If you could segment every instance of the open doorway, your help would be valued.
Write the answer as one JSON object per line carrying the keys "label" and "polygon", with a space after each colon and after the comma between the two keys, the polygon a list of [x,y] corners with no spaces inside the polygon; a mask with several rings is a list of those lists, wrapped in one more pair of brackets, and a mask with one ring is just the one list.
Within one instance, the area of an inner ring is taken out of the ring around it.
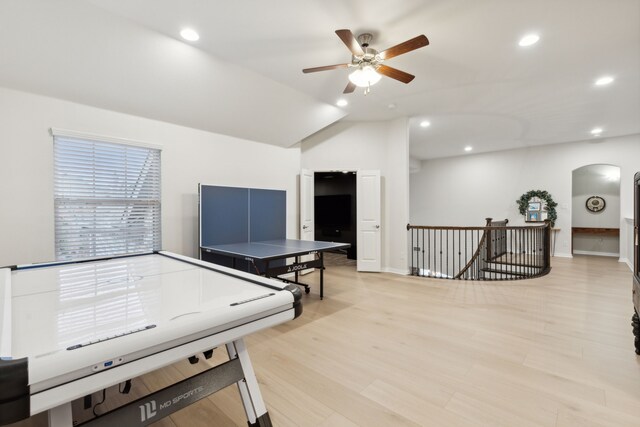
{"label": "open doorway", "polygon": [[619,257],[620,247],[620,167],[604,164],[592,164],[575,169],[572,173],[572,254]]}
{"label": "open doorway", "polygon": [[335,263],[349,263],[349,260],[357,260],[357,174],[353,171],[334,171],[332,172],[314,172],[314,210],[315,232],[314,239],[318,241],[327,241],[348,243],[352,246],[343,252],[341,257],[335,253],[330,262]]}

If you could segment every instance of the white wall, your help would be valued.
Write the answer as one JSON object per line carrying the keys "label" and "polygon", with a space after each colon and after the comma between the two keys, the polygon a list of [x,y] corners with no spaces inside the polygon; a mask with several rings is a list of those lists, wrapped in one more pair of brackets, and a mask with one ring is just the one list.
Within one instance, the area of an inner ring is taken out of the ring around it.
{"label": "white wall", "polygon": [[622,221],[622,225],[620,229],[620,242],[621,248],[626,248],[626,250],[621,250],[620,261],[627,264],[632,272],[634,268],[633,264],[634,262],[634,218],[625,217]]}
{"label": "white wall", "polygon": [[408,122],[405,118],[386,122],[343,122],[335,124],[303,141],[302,146],[302,167],[315,171],[380,169],[382,177],[382,262],[383,270],[403,274],[407,274],[407,235],[406,226],[409,216],[408,188],[409,180]]}
{"label": "white wall", "polygon": [[[558,204],[557,208],[558,218],[555,226],[562,230],[557,233],[556,256],[570,256],[571,205],[572,171],[581,166],[600,163],[621,166],[620,223],[624,217],[633,217],[633,174],[640,170],[640,134],[629,136],[552,145],[424,161],[421,170],[410,177],[410,216],[412,225],[483,225],[485,216],[500,219],[508,218],[511,225],[524,225],[524,220],[518,211],[516,201],[523,194],[531,190],[547,190]],[[620,259],[626,259],[626,239],[620,239]]]}
{"label": "white wall", "polygon": [[162,237],[164,249],[191,256],[197,256],[198,236],[197,183],[287,190],[287,233],[289,237],[297,237],[297,175],[300,169],[300,148],[287,149],[100,109],[51,98],[0,88],[0,266],[54,260],[53,175],[52,139],[47,130],[52,127],[147,142],[162,146]]}

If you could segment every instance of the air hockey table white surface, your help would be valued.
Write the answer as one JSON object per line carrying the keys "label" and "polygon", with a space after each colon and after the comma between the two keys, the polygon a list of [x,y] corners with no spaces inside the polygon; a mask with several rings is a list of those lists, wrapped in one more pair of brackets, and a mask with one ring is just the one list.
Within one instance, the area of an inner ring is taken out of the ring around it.
{"label": "air hockey table white surface", "polygon": [[189,356],[239,339],[254,332],[291,320],[301,312],[301,306],[294,286],[166,252],[118,257],[105,260],[67,263],[38,264],[0,269],[0,381],[15,381],[9,365],[19,363],[28,370],[29,411],[31,415],[54,408],[93,392],[146,373]]}

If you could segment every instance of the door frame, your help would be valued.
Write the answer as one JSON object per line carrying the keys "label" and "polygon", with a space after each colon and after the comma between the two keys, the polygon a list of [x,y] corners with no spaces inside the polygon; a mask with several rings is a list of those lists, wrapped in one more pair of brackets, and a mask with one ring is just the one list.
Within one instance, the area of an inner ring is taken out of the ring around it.
{"label": "door frame", "polygon": [[[354,173],[356,176],[356,208],[358,205],[358,198],[361,196],[357,190],[358,186],[358,173],[369,170],[369,169],[350,168],[340,169],[313,169],[301,168],[300,173],[300,185],[302,185],[302,175],[303,171],[311,172],[314,176],[314,188],[315,186],[315,173],[346,172]],[[357,210],[356,213],[356,241],[358,240],[360,233],[360,225],[357,219]],[[300,220],[298,231],[301,239],[302,237],[302,211],[300,210],[299,215]],[[301,195],[298,205],[301,210],[302,204],[302,197]],[[382,204],[380,207],[380,222],[382,222]],[[358,247],[356,247],[356,261],[358,258]],[[313,226],[315,236],[315,219],[314,217]],[[381,170],[376,169],[382,178]],[[381,253],[382,251],[382,247],[380,247]],[[381,187],[379,191],[382,191]],[[382,271],[382,264],[381,267],[381,271]],[[315,197],[315,190],[314,195]]]}

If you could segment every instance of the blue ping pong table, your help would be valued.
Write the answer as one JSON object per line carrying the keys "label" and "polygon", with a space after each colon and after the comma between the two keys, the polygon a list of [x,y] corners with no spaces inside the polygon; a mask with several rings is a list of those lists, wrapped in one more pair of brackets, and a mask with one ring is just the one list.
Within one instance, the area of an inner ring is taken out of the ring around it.
{"label": "blue ping pong table", "polygon": [[[303,286],[306,293],[310,292],[309,285],[299,282],[299,271],[315,268],[320,270],[320,298],[323,299],[323,290],[324,252],[350,248],[350,244],[342,243],[288,239],[278,239],[263,241],[243,242],[203,246],[201,248],[201,260],[217,262],[211,255],[218,255],[232,259],[232,268],[237,268],[236,260],[243,260],[250,263],[252,273],[272,278],[276,278],[285,282]],[[314,255],[314,259],[309,261],[300,261],[299,256]],[[294,272],[294,280],[287,279],[280,276]],[[296,260],[291,263],[286,260],[292,258]]]}

